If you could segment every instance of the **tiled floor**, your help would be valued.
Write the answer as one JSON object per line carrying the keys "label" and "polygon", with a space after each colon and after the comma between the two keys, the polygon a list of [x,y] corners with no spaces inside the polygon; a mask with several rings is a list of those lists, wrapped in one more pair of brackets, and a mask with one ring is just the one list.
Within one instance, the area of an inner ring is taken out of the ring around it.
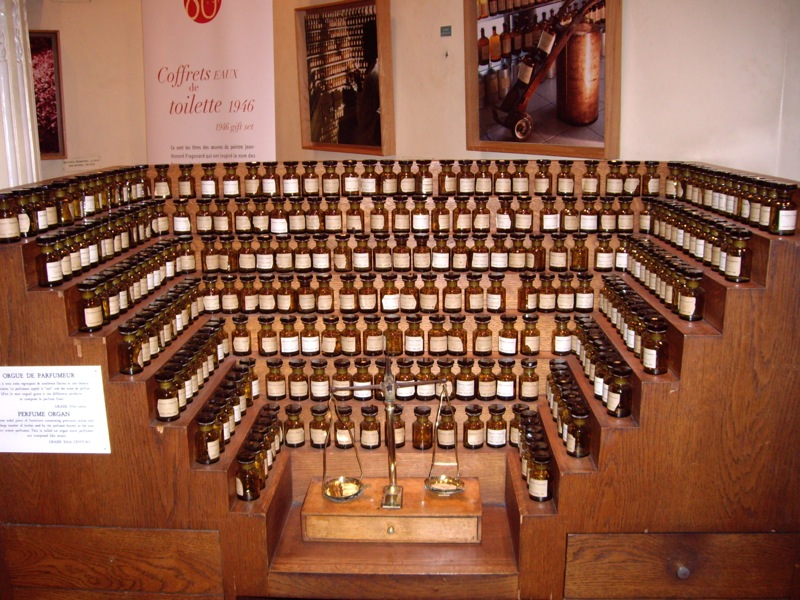
{"label": "tiled floor", "polygon": [[[591,124],[584,126],[573,126],[563,122],[557,117],[557,78],[545,79],[538,87],[528,103],[528,112],[534,120],[533,132],[526,143],[566,145],[576,145],[602,148],[604,140],[604,61],[601,61],[600,78],[599,107],[598,118]],[[486,106],[479,113],[480,139],[490,141],[514,141],[512,131],[496,123],[492,116],[490,107]]]}

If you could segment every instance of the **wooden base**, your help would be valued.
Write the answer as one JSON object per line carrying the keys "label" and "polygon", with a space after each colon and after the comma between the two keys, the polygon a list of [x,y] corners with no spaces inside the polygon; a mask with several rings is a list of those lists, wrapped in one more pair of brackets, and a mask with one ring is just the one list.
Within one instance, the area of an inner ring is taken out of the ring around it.
{"label": "wooden base", "polygon": [[381,507],[386,480],[379,478],[365,478],[363,494],[348,502],[335,502],[323,497],[321,480],[315,479],[310,483],[302,509],[302,529],[304,541],[337,541],[419,543],[480,543],[482,510],[479,484],[478,479],[464,479],[464,492],[448,497],[441,497],[425,490],[424,478],[401,478],[398,483],[403,487],[403,506],[399,509],[386,510]]}

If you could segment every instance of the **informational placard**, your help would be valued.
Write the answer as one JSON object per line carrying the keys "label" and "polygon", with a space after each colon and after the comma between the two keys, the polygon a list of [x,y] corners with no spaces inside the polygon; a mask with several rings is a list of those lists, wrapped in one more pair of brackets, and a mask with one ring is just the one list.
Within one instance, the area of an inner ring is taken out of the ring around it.
{"label": "informational placard", "polygon": [[95,454],[107,454],[111,452],[101,366],[56,366],[52,367],[0,367],[0,452],[31,453]]}
{"label": "informational placard", "polygon": [[148,162],[153,163],[241,162],[275,160],[275,128],[272,0],[142,0],[147,141]]}

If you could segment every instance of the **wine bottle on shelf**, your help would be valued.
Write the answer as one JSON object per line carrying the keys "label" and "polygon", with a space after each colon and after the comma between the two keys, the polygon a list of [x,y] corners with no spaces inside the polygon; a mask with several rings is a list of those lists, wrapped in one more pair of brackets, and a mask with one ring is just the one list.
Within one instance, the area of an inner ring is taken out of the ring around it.
{"label": "wine bottle on shelf", "polygon": [[491,63],[496,63],[500,62],[501,58],[501,43],[500,36],[496,30],[496,26],[492,26],[492,33],[489,39],[489,57]]}
{"label": "wine bottle on shelf", "polygon": [[490,61],[489,46],[489,40],[485,34],[484,28],[480,28],[480,36],[478,40],[478,60],[479,66],[488,66]]}

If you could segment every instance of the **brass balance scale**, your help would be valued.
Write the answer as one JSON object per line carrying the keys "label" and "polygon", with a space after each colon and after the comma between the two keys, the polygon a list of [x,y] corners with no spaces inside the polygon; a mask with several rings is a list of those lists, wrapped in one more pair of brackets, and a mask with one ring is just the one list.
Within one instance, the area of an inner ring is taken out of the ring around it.
{"label": "brass balance scale", "polygon": [[[355,440],[351,440],[359,470],[359,477],[342,475],[327,477],[327,444],[323,451],[323,473],[321,481],[312,481],[302,509],[303,536],[306,541],[384,541],[430,543],[476,543],[480,541],[481,502],[478,479],[460,478],[457,443],[453,451],[454,462],[438,462],[435,442],[430,469],[427,478],[410,478],[405,481],[409,500],[404,507],[404,486],[398,482],[395,431],[390,425],[386,430],[386,442],[388,450],[388,482],[379,493],[381,480],[365,479]],[[397,399],[396,388],[419,385],[419,381],[397,381],[391,371],[391,359],[387,358],[384,378],[380,385],[333,387],[332,392],[370,389],[383,391],[387,424],[393,423]],[[446,405],[452,408],[447,390],[448,380],[438,379],[423,382],[442,385],[434,427],[435,432],[440,422],[442,409]],[[332,393],[329,402],[331,413],[340,416]],[[441,468],[455,465],[455,474],[447,474]]]}

